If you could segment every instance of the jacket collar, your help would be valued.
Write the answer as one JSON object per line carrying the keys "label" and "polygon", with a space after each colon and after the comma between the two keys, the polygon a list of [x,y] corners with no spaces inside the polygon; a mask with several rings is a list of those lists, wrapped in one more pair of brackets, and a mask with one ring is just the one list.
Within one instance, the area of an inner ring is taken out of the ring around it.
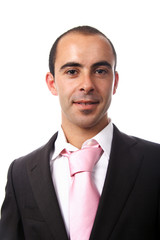
{"label": "jacket collar", "polygon": [[122,211],[126,203],[128,198],[131,193],[140,169],[143,157],[139,150],[137,149],[138,147],[137,141],[132,137],[126,135],[122,133],[114,126],[113,140],[112,145],[108,168],[103,190],[100,201],[91,235],[90,240],[104,240],[109,239],[120,217]]}
{"label": "jacket collar", "polygon": [[64,224],[60,210],[58,202],[51,178],[49,161],[51,152],[54,150],[54,143],[57,137],[56,133],[47,144],[43,147],[35,152],[37,154],[32,155],[28,162],[27,169],[30,182],[33,192],[35,199],[43,217],[47,224],[53,237],[53,239],[58,240],[66,240],[68,239]]}

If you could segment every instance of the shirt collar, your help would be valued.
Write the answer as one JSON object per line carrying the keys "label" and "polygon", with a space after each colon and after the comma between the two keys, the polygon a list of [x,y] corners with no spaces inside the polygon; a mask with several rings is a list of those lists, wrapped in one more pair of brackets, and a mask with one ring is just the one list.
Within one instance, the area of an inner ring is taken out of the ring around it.
{"label": "shirt collar", "polygon": [[59,129],[57,138],[55,144],[55,150],[53,154],[52,159],[53,159],[57,158],[63,149],[67,149],[69,151],[75,151],[79,149],[67,142],[67,141],[64,133],[62,128],[60,127]]}
{"label": "shirt collar", "polygon": [[[96,140],[99,144],[103,150],[105,155],[106,154],[109,158],[110,154],[112,141],[113,135],[113,125],[111,121],[110,121],[108,125],[95,136],[92,139]],[[65,135],[61,127],[60,128],[58,132],[58,135],[55,144],[55,150],[53,154],[52,159],[53,160],[58,157],[61,152],[63,149],[67,149],[69,151],[75,151],[79,149],[67,142]],[[89,139],[82,144],[85,145],[86,145],[89,140],[90,142],[90,139]]]}
{"label": "shirt collar", "polygon": [[[108,158],[110,155],[112,142],[113,136],[113,125],[111,121],[110,121],[108,125],[103,129],[95,136],[92,139],[96,140],[99,144],[103,150],[105,152],[103,153],[107,155]],[[83,145],[87,144],[88,140],[89,141],[91,140],[89,139],[86,141],[85,141]]]}

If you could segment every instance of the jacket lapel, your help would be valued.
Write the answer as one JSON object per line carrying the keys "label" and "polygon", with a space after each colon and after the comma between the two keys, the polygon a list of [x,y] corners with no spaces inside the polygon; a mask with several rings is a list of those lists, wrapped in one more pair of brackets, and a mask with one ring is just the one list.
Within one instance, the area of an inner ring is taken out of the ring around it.
{"label": "jacket lapel", "polygon": [[66,240],[68,239],[63,220],[61,214],[58,202],[55,191],[53,185],[50,170],[49,162],[51,151],[54,150],[53,148],[55,140],[56,140],[57,134],[55,134],[47,144],[39,150],[37,151],[35,160],[32,157],[32,161],[28,161],[28,165],[27,168],[30,181],[34,196],[43,217],[50,229],[52,236],[53,234],[53,239],[58,240]]}
{"label": "jacket lapel", "polygon": [[122,133],[114,126],[114,132],[111,152],[107,174],[97,213],[91,235],[90,240],[108,240],[110,237],[118,221],[122,211],[133,188],[137,176],[140,168],[143,157],[137,149],[138,145],[135,139],[126,135]]}

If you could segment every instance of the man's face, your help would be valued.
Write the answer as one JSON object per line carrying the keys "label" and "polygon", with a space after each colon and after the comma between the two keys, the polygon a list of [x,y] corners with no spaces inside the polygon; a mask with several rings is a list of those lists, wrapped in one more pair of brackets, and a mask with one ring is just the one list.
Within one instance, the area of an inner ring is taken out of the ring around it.
{"label": "man's face", "polygon": [[51,85],[48,80],[47,83],[52,93],[59,96],[62,114],[62,127],[77,127],[85,129],[98,127],[100,131],[108,124],[107,111],[110,105],[112,96],[116,90],[118,82],[118,74],[114,72],[114,68],[115,60],[111,46],[103,36],[99,35],[84,35],[77,33],[70,33],[62,38],[59,42],[57,50],[55,65],[55,75]]}

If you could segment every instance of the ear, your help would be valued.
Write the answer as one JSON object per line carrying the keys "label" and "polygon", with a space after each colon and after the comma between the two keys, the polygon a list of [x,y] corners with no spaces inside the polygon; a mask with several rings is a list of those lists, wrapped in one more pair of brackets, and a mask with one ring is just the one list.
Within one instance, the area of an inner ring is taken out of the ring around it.
{"label": "ear", "polygon": [[118,86],[119,80],[119,75],[117,71],[115,73],[115,77],[113,91],[113,96],[115,94]]}
{"label": "ear", "polygon": [[49,89],[53,95],[57,96],[58,94],[56,87],[55,80],[53,76],[49,71],[46,75],[46,82]]}

